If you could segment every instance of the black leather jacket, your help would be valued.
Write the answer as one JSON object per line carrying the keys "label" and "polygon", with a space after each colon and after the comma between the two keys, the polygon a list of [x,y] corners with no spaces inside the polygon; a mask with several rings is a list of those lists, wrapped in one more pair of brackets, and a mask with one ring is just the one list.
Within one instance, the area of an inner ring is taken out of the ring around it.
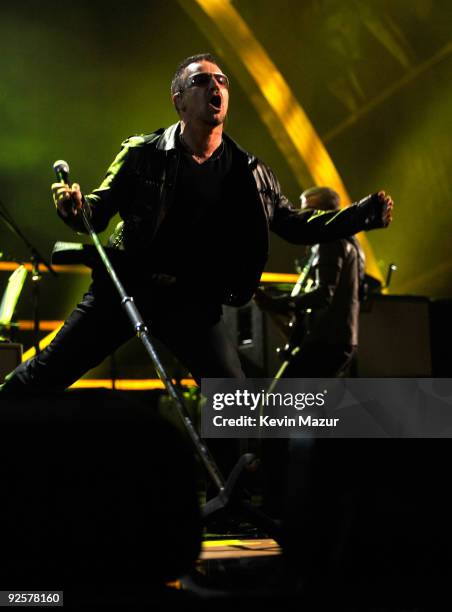
{"label": "black leather jacket", "polygon": [[[300,294],[292,300],[302,317],[305,312],[306,318],[304,322],[309,334],[304,338],[304,342],[353,346],[358,346],[359,317],[360,301],[359,303],[360,285],[364,278],[364,254],[357,240],[353,236],[346,239],[337,240],[313,246],[310,253],[314,258],[312,262],[311,276],[315,282],[315,287],[311,290]],[[313,310],[310,314],[306,314],[307,309]]]}
{"label": "black leather jacket", "polygon": [[[246,303],[253,296],[268,257],[268,231],[271,230],[290,242],[297,244],[314,244],[348,236],[359,231],[382,227],[383,207],[374,196],[369,196],[357,203],[339,212],[305,211],[296,210],[282,193],[278,180],[268,166],[244,150],[224,133],[224,138],[232,145],[234,176],[232,182],[232,191],[248,202],[248,197],[254,201],[252,228],[245,236],[240,235],[241,219],[237,219],[236,230],[239,236],[230,236],[231,248],[238,242],[246,244],[246,252],[239,273],[227,280],[222,292],[221,302],[236,306]],[[110,245],[140,258],[145,257],[147,248],[151,243],[174,199],[180,151],[175,143],[180,129],[179,123],[165,129],[161,129],[149,135],[132,137],[123,142],[122,149],[110,167],[100,187],[84,197],[91,213],[94,229],[99,232],[106,228],[110,219],[118,212],[122,220],[110,238]],[[69,216],[63,220],[79,233],[85,231],[79,216]]]}

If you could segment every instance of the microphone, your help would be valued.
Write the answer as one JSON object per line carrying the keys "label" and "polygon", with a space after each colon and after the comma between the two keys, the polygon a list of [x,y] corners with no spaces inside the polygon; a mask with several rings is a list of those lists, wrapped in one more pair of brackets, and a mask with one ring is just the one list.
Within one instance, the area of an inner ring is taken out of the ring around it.
{"label": "microphone", "polygon": [[[68,163],[64,160],[57,160],[53,165],[53,169],[55,173],[58,182],[65,183],[70,187],[72,185],[69,181],[69,167]],[[74,213],[74,203],[71,197],[68,200],[64,201],[62,205],[67,214],[71,214]]]}
{"label": "microphone", "polygon": [[69,185],[70,187],[69,178],[69,166],[67,162],[63,160],[57,160],[53,165],[53,169],[55,173],[56,177],[58,181]]}

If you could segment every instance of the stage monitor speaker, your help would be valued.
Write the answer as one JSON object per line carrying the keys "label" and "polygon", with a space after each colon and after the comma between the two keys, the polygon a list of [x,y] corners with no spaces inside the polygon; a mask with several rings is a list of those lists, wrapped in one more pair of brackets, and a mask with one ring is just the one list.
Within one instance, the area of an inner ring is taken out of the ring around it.
{"label": "stage monitor speaker", "polygon": [[151,404],[153,395],[135,397],[132,393],[78,390],[59,394],[19,398],[0,393],[0,427],[3,435],[0,450],[0,537],[2,544],[0,571],[5,588],[72,590],[75,598],[83,598],[84,593],[99,599],[127,595],[134,604],[153,588],[192,570],[198,557],[201,541],[201,523],[196,486],[196,468],[194,450],[170,424],[156,417]]}
{"label": "stage monitor speaker", "polygon": [[4,382],[4,379],[6,375],[17,367],[21,363],[22,355],[22,345],[17,343],[5,342],[0,342],[0,383]]}
{"label": "stage monitor speaker", "polygon": [[430,339],[429,300],[423,297],[409,296],[395,296],[375,295],[361,305],[359,339],[359,348],[356,367],[356,374],[360,377],[428,377],[432,375]]}

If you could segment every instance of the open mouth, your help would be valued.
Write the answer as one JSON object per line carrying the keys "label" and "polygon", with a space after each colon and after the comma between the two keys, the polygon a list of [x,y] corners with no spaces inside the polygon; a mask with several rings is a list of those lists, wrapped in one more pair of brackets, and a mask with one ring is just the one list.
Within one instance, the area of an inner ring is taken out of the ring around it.
{"label": "open mouth", "polygon": [[221,96],[217,94],[213,95],[209,102],[210,105],[216,110],[221,110]]}

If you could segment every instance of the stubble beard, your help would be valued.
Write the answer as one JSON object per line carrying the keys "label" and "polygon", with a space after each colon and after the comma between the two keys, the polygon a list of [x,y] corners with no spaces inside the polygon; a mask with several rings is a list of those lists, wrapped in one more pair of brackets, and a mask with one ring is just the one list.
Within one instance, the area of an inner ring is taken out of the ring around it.
{"label": "stubble beard", "polygon": [[210,126],[212,127],[216,127],[224,123],[224,118],[223,118],[217,117],[219,118],[214,118],[206,120],[205,123]]}
{"label": "stubble beard", "polygon": [[221,112],[213,114],[210,110],[206,110],[201,114],[200,118],[204,123],[210,127],[216,127],[224,123],[226,118],[226,113]]}

